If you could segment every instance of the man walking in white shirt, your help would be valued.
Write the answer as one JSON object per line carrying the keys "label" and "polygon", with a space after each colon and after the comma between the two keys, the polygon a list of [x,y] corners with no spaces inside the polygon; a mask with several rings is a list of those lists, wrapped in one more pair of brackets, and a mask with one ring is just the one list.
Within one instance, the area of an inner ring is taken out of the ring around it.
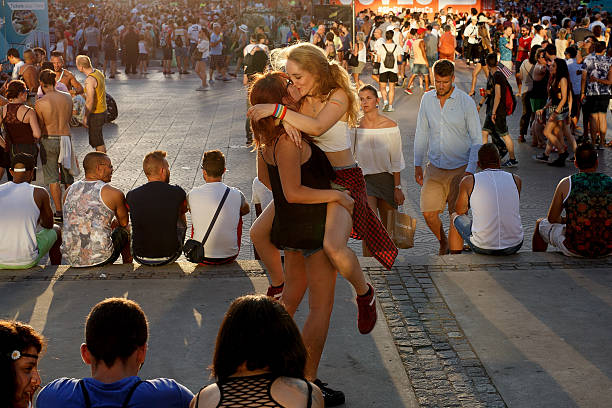
{"label": "man walking in white shirt", "polygon": [[[454,86],[454,64],[447,60],[440,60],[434,65],[435,89],[424,94],[418,114],[414,145],[415,180],[421,186],[420,207],[427,224],[440,243],[439,254],[460,253],[462,246],[462,239],[452,224],[447,238],[439,215],[448,204],[449,215],[453,213],[458,192],[459,183],[464,175],[475,174],[478,150],[481,144],[481,125],[475,103],[467,94]],[[427,156],[428,162],[424,171],[423,167]]]}

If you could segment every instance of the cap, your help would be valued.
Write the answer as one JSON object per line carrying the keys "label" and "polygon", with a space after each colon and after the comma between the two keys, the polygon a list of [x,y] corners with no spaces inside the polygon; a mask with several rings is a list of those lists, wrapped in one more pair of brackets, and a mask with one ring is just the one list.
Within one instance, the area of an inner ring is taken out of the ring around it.
{"label": "cap", "polygon": [[14,172],[23,172],[35,169],[36,165],[36,159],[31,154],[27,153],[17,153],[11,161],[11,167]]}
{"label": "cap", "polygon": [[248,31],[248,26],[244,24],[243,24],[239,26],[239,29],[244,32],[247,33]]}

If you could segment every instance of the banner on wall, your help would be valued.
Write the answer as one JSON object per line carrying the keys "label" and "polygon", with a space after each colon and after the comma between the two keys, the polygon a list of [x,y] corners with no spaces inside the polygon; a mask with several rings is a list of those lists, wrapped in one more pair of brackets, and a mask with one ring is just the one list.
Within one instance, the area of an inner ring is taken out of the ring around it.
{"label": "banner on wall", "polygon": [[[469,12],[471,8],[475,8],[481,10],[483,0],[355,0],[355,8],[356,12],[367,9],[373,10],[378,14],[382,14],[390,12],[399,13],[404,9],[408,9],[412,12],[418,12],[430,14],[436,13],[443,9],[447,9],[448,7],[452,7],[453,13],[465,12]],[[353,0],[335,0],[334,3],[345,5],[351,5]]]}
{"label": "banner on wall", "polygon": [[14,48],[18,49],[21,56],[25,49],[29,48],[42,47],[49,51],[49,29],[48,0],[35,1],[3,0],[0,4],[0,61],[6,62],[6,53],[9,48]]}

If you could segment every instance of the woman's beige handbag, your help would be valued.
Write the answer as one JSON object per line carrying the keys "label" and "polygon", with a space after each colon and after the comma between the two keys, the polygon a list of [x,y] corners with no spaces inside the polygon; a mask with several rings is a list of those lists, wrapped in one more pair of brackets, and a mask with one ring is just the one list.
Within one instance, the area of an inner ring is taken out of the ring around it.
{"label": "woman's beige handbag", "polygon": [[414,247],[414,237],[416,226],[416,219],[398,210],[389,210],[387,220],[387,230],[390,236],[397,247],[401,249],[408,249]]}

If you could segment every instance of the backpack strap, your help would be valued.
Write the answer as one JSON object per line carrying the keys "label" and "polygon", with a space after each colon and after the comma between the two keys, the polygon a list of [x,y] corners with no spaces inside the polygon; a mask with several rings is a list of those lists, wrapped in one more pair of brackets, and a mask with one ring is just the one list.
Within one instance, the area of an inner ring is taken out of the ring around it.
{"label": "backpack strap", "polygon": [[91,408],[91,401],[88,393],[85,386],[83,379],[80,379],[78,383],[79,383],[83,396],[85,404],[85,408]]}
{"label": "backpack strap", "polygon": [[146,382],[147,381],[140,380],[135,383],[132,386],[128,392],[124,401],[123,400],[122,408],[127,408],[132,396],[136,389],[141,383]]}
{"label": "backpack strap", "polygon": [[305,379],[308,389],[308,393],[307,408],[311,408],[312,406],[312,387],[311,383],[307,380]]}
{"label": "backpack strap", "polygon": [[229,187],[226,187],[226,189],[218,207],[213,217],[206,233],[202,241],[203,248],[205,244],[219,215],[220,212],[226,200],[228,195],[229,195],[230,189]]}

